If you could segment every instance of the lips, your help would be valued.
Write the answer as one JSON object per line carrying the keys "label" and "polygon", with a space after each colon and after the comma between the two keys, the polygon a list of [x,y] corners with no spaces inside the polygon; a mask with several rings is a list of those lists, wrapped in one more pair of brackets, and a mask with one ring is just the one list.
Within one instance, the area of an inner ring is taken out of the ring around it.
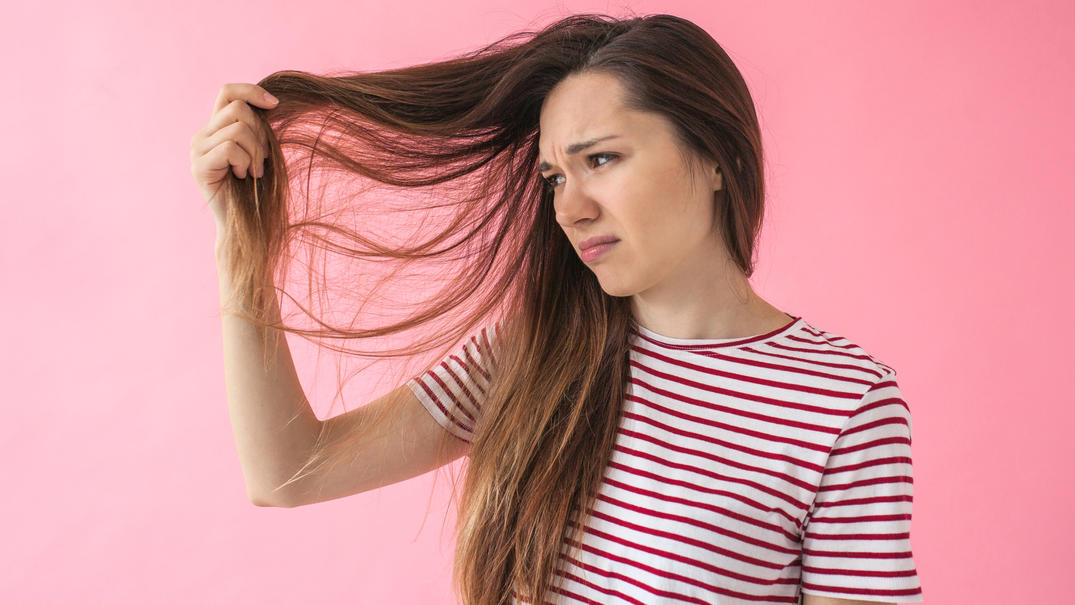
{"label": "lips", "polygon": [[589,238],[580,242],[579,246],[580,252],[592,247],[603,244],[619,241],[616,237],[609,235],[602,235]]}

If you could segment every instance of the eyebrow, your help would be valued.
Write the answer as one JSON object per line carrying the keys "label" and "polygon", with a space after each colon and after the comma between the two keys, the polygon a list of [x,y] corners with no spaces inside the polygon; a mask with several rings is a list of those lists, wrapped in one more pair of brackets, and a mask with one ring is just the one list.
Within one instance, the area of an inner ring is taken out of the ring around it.
{"label": "eyebrow", "polygon": [[[602,141],[610,139],[618,138],[619,135],[608,135],[572,144],[566,148],[566,155],[574,155]],[[548,170],[552,167],[548,162],[541,161],[537,169],[541,172]]]}

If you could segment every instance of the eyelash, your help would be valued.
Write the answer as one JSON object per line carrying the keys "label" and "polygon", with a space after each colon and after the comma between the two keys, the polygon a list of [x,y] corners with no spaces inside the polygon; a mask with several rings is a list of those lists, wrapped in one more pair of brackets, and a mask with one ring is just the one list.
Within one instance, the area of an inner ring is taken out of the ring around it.
{"label": "eyelash", "polygon": [[[587,159],[592,161],[595,158],[603,156],[609,158],[609,161],[619,156],[617,154],[611,153],[598,153],[587,156]],[[560,175],[554,174],[547,177],[541,177],[548,190],[554,190],[556,185],[549,180]],[[607,163],[600,165],[603,166],[608,164]]]}

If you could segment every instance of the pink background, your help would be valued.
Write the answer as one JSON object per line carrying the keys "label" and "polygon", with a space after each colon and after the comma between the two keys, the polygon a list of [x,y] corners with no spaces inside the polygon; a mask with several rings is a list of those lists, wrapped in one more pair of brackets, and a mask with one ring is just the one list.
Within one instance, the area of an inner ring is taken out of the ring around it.
{"label": "pink background", "polygon": [[[432,494],[433,474],[357,496],[292,510],[254,507],[246,497],[224,397],[213,222],[189,173],[189,140],[207,121],[218,89],[225,82],[254,82],[274,70],[378,69],[438,59],[576,11],[622,12],[620,3],[390,2],[196,2],[66,2],[42,9],[15,2],[5,8],[2,170],[5,176],[0,264],[3,270],[5,419],[0,425],[4,484],[0,600],[11,603],[448,603],[452,536],[441,531],[448,491],[442,476]],[[1075,11],[1068,2],[771,2],[762,4],[705,1],[630,3],[636,14],[667,12],[690,18],[713,34],[742,69],[758,104],[768,161],[769,209],[754,287],[774,305],[851,339],[896,369],[914,419],[915,500],[912,545],[927,603],[1051,603],[1067,592],[1075,537],[1071,373],[1075,180],[1072,78]],[[290,341],[313,401],[328,402],[334,370],[320,374],[310,347]]]}

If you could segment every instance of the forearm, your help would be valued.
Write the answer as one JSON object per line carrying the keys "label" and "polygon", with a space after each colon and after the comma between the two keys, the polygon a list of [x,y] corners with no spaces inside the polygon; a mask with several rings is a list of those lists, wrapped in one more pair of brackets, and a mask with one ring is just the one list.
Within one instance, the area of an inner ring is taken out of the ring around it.
{"label": "forearm", "polygon": [[[301,386],[284,334],[279,334],[266,371],[263,362],[263,343],[256,326],[249,322],[224,313],[222,318],[223,352],[227,401],[234,436],[249,499],[259,506],[286,506],[286,487],[274,493],[275,488],[292,476],[306,457],[320,430],[321,423],[311,408]],[[225,256],[218,237],[216,253],[221,305],[228,301],[232,287]],[[271,297],[271,305],[275,318],[279,319],[279,305],[274,293]]]}

